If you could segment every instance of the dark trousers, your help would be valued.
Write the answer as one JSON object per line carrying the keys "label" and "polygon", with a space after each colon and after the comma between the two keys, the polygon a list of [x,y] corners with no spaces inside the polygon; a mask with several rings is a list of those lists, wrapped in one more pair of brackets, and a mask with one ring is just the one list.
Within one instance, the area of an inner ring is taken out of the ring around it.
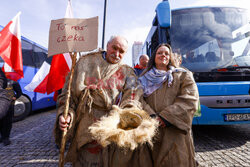
{"label": "dark trousers", "polygon": [[6,115],[1,119],[0,120],[0,128],[1,138],[4,139],[9,138],[12,127],[12,120],[14,112],[14,107],[15,106],[11,105]]}

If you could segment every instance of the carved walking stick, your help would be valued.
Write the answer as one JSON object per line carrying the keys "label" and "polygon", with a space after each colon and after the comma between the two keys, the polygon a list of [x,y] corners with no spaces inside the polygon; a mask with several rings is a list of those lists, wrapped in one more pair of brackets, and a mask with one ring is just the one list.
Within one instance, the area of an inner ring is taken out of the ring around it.
{"label": "carved walking stick", "polygon": [[[71,93],[72,80],[73,78],[75,65],[76,63],[76,58],[77,52],[71,53],[70,51],[71,61],[72,59],[72,64],[71,71],[69,79],[67,92],[66,97],[65,109],[64,110],[63,115],[65,119],[65,121],[68,115],[69,105]],[[62,132],[62,137],[60,150],[59,159],[59,167],[63,167],[64,165],[64,154],[66,142],[66,138],[67,130],[63,131]]]}

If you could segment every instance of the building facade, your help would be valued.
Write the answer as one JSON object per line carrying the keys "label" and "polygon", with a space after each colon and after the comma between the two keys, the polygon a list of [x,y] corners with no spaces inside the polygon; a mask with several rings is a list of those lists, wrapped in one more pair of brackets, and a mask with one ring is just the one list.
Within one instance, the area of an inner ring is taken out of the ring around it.
{"label": "building facade", "polygon": [[143,47],[143,43],[138,41],[135,41],[132,47],[132,65],[135,66],[136,64],[136,62],[141,53],[142,47]]}

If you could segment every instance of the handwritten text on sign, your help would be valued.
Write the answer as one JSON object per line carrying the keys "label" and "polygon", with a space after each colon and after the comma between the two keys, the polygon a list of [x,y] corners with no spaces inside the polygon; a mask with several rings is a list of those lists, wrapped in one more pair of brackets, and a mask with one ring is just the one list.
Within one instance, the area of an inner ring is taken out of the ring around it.
{"label": "handwritten text on sign", "polygon": [[51,21],[50,31],[49,38],[49,43],[48,56],[50,56],[62,53],[75,52],[91,51],[97,48],[98,34],[98,17],[93,17],[95,18],[83,19],[73,19],[69,18],[54,20]]}

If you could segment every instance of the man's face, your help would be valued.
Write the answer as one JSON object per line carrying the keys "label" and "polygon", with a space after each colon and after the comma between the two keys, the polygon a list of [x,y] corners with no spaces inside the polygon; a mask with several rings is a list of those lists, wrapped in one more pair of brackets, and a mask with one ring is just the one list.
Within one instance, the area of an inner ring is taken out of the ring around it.
{"label": "man's face", "polygon": [[148,63],[149,59],[147,55],[143,55],[140,59],[140,66],[142,66],[143,68],[147,68],[146,67]]}
{"label": "man's face", "polygon": [[124,38],[118,37],[117,37],[112,40],[112,41],[107,44],[107,52],[106,59],[109,63],[114,64],[119,63],[121,61],[125,54],[127,50],[127,42]]}

